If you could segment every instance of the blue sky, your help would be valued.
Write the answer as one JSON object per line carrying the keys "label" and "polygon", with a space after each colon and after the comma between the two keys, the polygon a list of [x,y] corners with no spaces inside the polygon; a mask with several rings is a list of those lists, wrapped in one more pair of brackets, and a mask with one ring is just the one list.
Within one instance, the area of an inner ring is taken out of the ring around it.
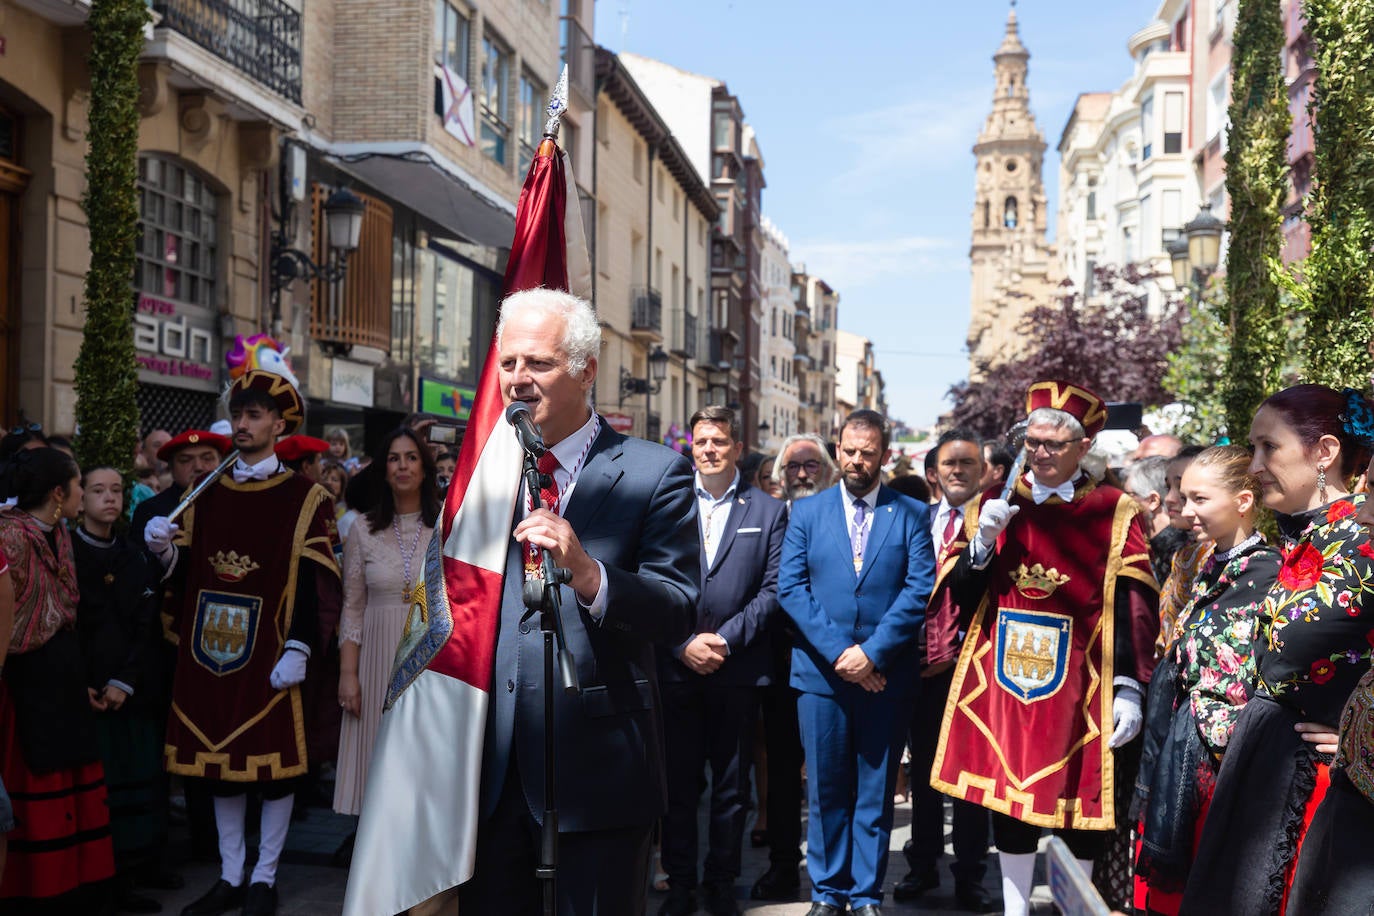
{"label": "blue sky", "polygon": [[[764,211],[790,239],[792,259],[825,278],[841,293],[840,326],[874,340],[892,415],[914,425],[928,425],[949,407],[944,392],[966,376],[965,336],[969,313],[968,238],[974,176],[972,147],[992,99],[993,52],[1003,38],[1007,0],[851,0],[847,3],[792,0],[596,0],[595,40],[614,51],[631,51],[723,80],[739,99],[757,134],[765,163]],[[1077,93],[1117,89],[1132,73],[1126,39],[1153,19],[1159,0],[1022,0],[1017,7],[1022,39],[1031,53],[1029,81],[1033,111],[1049,147],[1044,174],[1053,233],[1058,161],[1054,150]]]}

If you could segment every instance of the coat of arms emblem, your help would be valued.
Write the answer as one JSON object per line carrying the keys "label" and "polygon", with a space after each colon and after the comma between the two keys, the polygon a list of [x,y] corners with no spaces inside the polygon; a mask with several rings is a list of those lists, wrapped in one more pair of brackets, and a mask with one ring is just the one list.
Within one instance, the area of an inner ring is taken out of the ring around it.
{"label": "coat of arms emblem", "polygon": [[192,636],[192,653],[197,662],[218,675],[227,674],[246,666],[252,654],[262,602],[260,598],[226,593],[202,591],[198,597]]}
{"label": "coat of arms emblem", "polygon": [[1067,671],[1067,661],[1072,638],[1072,618],[1066,615],[1003,608],[999,610],[995,647],[996,678],[1000,686],[1023,703],[1029,704],[1053,695],[1063,684]]}

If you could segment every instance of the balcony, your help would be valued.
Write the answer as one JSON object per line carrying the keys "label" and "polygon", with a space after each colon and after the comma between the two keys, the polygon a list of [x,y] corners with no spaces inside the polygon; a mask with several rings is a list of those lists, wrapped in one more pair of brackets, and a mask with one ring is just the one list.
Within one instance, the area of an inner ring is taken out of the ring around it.
{"label": "balcony", "polygon": [[160,26],[169,28],[209,51],[257,82],[298,105],[301,101],[301,29],[300,14],[280,0],[153,0],[151,8],[163,17]]}
{"label": "balcony", "polygon": [[698,352],[698,325],[696,316],[681,309],[675,309],[674,313],[670,349],[673,354],[688,359],[696,359]]}
{"label": "balcony", "polygon": [[631,331],[635,336],[658,342],[662,342],[662,303],[660,291],[651,287],[644,286],[632,289],[632,304]]}
{"label": "balcony", "polygon": [[563,64],[567,66],[569,73],[569,86],[579,92],[589,107],[594,107],[596,103],[595,72],[595,43],[575,18],[565,16],[560,19],[561,42],[560,55]]}

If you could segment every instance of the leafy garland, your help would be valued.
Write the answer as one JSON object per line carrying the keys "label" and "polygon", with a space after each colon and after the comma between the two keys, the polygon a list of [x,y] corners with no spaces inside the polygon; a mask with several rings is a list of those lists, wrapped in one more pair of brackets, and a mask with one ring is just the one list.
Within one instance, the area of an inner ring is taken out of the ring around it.
{"label": "leafy garland", "polygon": [[143,48],[148,9],[145,0],[93,0],[89,17],[91,100],[89,114],[86,187],[83,203],[89,229],[91,260],[84,287],[86,322],[76,369],[77,458],[82,467],[108,465],[128,473],[138,441],[137,373],[132,324],[134,297],[131,283],[136,265],[136,239],[138,230],[137,167],[139,116],[138,60]]}
{"label": "leafy garland", "polygon": [[1312,104],[1314,123],[1314,186],[1311,211],[1312,252],[1303,269],[1310,298],[1304,357],[1305,379],[1339,388],[1346,385],[1366,390],[1373,366],[1369,346],[1374,327],[1374,171],[1374,4],[1344,0],[1305,0],[1304,12],[1314,47],[1316,74]]}
{"label": "leafy garland", "polygon": [[1220,390],[1228,433],[1242,441],[1259,404],[1280,386],[1286,332],[1279,287],[1271,275],[1269,263],[1278,259],[1282,245],[1282,210],[1288,187],[1287,143],[1290,125],[1283,53],[1285,38],[1279,0],[1240,0],[1234,35],[1232,99],[1229,110],[1230,126],[1225,160],[1230,232],[1222,318],[1227,324],[1230,338]]}

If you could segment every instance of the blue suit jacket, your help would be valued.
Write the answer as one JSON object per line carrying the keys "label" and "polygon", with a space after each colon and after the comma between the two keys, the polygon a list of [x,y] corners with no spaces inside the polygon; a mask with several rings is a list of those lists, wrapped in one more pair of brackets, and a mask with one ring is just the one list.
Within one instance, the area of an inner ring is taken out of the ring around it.
{"label": "blue suit jacket", "polygon": [[860,688],[842,680],[833,670],[834,661],[850,646],[858,643],[888,681],[887,691],[915,690],[921,663],[915,646],[934,578],[934,556],[927,506],[880,485],[861,572],[855,573],[842,496],[848,496],[840,485],[793,503],[779,575],[779,598],[784,611],[793,619],[802,637],[792,659],[791,686],[806,692],[829,695]]}
{"label": "blue suit jacket", "polygon": [[699,552],[702,587],[693,633],[719,633],[729,645],[729,655],[721,668],[709,675],[697,675],[667,650],[661,650],[659,677],[666,682],[692,681],[727,686],[752,686],[768,684],[771,675],[770,638],[779,608],[777,597],[777,575],[787,521],[784,503],[740,481],[713,564],[708,567],[703,544]]}
{"label": "blue suit jacket", "polygon": [[[562,831],[598,830],[650,824],[666,810],[666,786],[662,756],[662,730],[654,645],[677,646],[691,634],[699,591],[699,536],[691,466],[682,456],[662,446],[620,435],[603,424],[581,471],[564,513],[588,554],[606,567],[607,607],[599,623],[586,614],[570,587],[562,588],[562,613],[568,646],[575,658],[581,692],[571,695],[556,687],[555,728],[559,826]],[[508,557],[483,753],[481,796],[483,820],[495,811],[513,753],[532,815],[541,819],[544,807],[543,648],[537,613],[523,624],[521,547],[512,539]]]}

